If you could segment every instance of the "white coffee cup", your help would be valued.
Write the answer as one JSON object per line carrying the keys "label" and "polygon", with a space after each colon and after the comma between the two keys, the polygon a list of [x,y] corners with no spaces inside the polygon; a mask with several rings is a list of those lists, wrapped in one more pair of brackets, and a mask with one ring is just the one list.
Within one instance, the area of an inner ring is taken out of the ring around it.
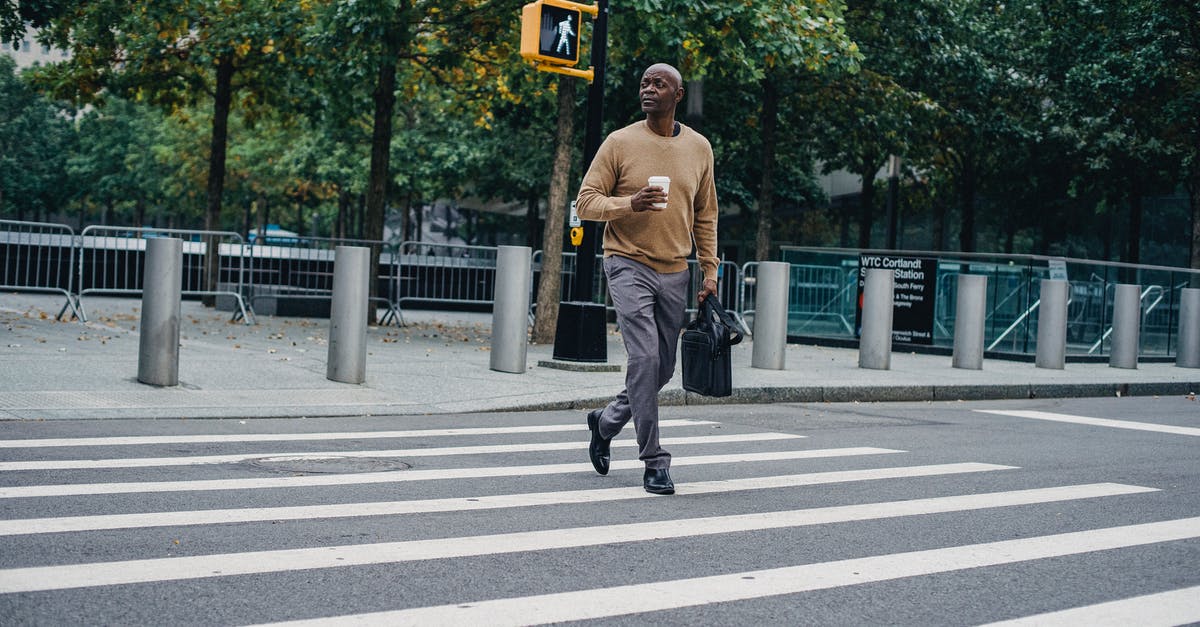
{"label": "white coffee cup", "polygon": [[[653,186],[662,187],[663,192],[669,194],[670,182],[670,178],[667,176],[651,176],[648,180],[648,185]],[[665,208],[668,203],[654,203],[653,206],[657,208]]]}

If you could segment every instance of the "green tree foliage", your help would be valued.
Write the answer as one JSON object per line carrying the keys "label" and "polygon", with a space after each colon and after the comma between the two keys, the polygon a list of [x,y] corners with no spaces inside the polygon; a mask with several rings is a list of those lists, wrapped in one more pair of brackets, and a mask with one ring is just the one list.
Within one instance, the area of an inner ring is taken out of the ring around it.
{"label": "green tree foliage", "polygon": [[8,56],[0,56],[0,215],[22,219],[41,218],[62,208],[70,191],[64,166],[75,138],[65,112],[30,88],[16,73],[15,63]]}
{"label": "green tree foliage", "polygon": [[[312,15],[309,0],[164,0],[140,2],[134,5],[110,0],[85,0],[50,21],[50,40],[60,47],[72,49],[72,57],[42,73],[43,83],[56,93],[94,102],[106,91],[169,108],[211,103],[211,128],[206,196],[205,229],[220,229],[227,154],[229,116],[236,102],[252,114],[259,103],[269,106],[285,100],[288,75],[303,67],[302,57],[307,51],[301,38]],[[215,253],[208,258],[208,289],[215,289],[217,259]]]}
{"label": "green tree foliage", "polygon": [[104,224],[131,224],[139,226],[148,224],[148,208],[154,212],[167,205],[166,182],[170,178],[169,161],[164,163],[164,125],[168,123],[158,111],[123,100],[115,100],[103,109],[92,108],[80,118],[77,124],[79,140],[77,148],[66,161],[67,172],[81,193],[78,202],[85,211],[94,205],[101,209],[100,222]]}
{"label": "green tree foliage", "polygon": [[[877,245],[879,197],[872,179],[891,153],[905,158],[901,203],[910,227],[903,245],[1061,254],[1159,262],[1188,241],[1151,242],[1140,225],[1184,220],[1179,201],[1192,211],[1193,265],[1200,267],[1200,8],[1186,0],[977,2],[965,0],[734,1],[624,0],[611,4],[605,131],[641,118],[635,91],[641,73],[651,62],[666,61],[682,69],[689,94],[679,116],[706,134],[715,146],[720,203],[741,212],[722,223],[722,239],[769,255],[770,240],[833,244],[856,228],[861,246]],[[429,204],[501,204],[527,207],[527,241],[536,245],[538,208],[546,204],[551,171],[564,172],[563,197],[578,178],[579,140],[558,130],[560,78],[535,71],[515,55],[520,4],[495,0],[361,0],[356,2],[244,0],[120,3],[109,0],[0,3],[0,37],[24,36],[26,22],[40,29],[39,39],[72,50],[70,61],[38,69],[36,85],[49,94],[97,106],[76,119],[34,93],[14,71],[0,72],[1,207],[7,216],[62,212],[68,203],[87,218],[247,230],[270,220],[307,232],[315,226],[320,234],[381,236],[388,206],[407,212]],[[859,205],[841,216],[826,208],[814,171],[846,169],[866,180]],[[475,220],[455,232],[475,239],[507,222]],[[566,117],[581,127],[585,100],[577,89]],[[1174,223],[1152,237],[1187,233],[1186,224]],[[567,167],[552,166],[558,144],[566,146]],[[562,237],[562,224],[546,223],[548,237]],[[1181,193],[1175,205],[1146,199]]]}

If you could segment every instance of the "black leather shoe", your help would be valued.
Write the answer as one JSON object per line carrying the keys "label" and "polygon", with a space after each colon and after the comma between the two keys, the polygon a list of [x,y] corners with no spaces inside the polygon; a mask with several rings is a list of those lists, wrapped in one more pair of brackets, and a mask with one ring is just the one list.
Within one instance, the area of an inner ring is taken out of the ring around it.
{"label": "black leather shoe", "polygon": [[675,491],[673,482],[670,477],[668,469],[656,469],[646,468],[644,475],[644,488],[647,492],[655,494],[668,495],[674,494]]}
{"label": "black leather shoe", "polygon": [[599,429],[599,421],[602,410],[598,409],[587,413],[587,421],[591,436],[589,447],[589,456],[594,469],[601,475],[607,475],[610,464],[610,446],[611,438],[602,438]]}

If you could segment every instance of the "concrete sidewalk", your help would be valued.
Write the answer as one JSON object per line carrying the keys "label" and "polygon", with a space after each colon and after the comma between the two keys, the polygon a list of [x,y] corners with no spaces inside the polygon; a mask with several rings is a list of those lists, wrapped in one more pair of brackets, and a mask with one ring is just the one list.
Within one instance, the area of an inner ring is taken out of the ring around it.
{"label": "concrete sidewalk", "polygon": [[[552,345],[529,345],[526,373],[512,374],[489,370],[491,314],[405,311],[406,327],[377,327],[368,329],[367,383],[357,386],[326,380],[328,320],[259,316],[257,326],[230,322],[228,313],[207,309],[196,302],[183,302],[179,387],[159,388],[137,383],[139,299],[87,298],[90,323],[57,322],[52,318],[62,305],[60,297],[3,293],[0,302],[0,419],[155,418],[244,418],[446,413],[506,410],[589,408],[601,405],[623,388],[623,372],[578,372],[539,366],[539,361],[552,359]],[[890,371],[858,369],[858,350],[789,344],[784,371],[752,369],[750,340],[733,349],[735,395],[726,399],[712,399],[683,392],[677,376],[662,394],[663,404],[957,400],[1122,395],[1184,395],[1200,390],[1200,370],[1179,368],[1167,363],[1142,363],[1137,370],[1113,369],[1104,364],[1070,364],[1062,371],[1038,369],[1029,363],[987,359],[981,372],[953,369],[948,356],[894,353]],[[623,365],[626,357],[618,334],[610,327],[608,364]]]}

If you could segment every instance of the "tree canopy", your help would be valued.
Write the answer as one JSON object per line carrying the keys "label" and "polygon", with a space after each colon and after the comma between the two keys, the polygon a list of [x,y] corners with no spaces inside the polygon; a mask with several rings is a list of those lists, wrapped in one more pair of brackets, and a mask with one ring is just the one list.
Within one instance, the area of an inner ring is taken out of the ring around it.
{"label": "tree canopy", "polygon": [[[883,245],[877,175],[890,155],[901,157],[899,243],[902,247],[1044,253],[1200,266],[1200,7],[1186,0],[1132,1],[810,0],[624,0],[611,3],[605,130],[637,120],[636,85],[644,66],[664,60],[682,69],[689,96],[679,117],[708,135],[717,155],[718,192],[723,206],[722,251],[741,259],[770,257],[776,243]],[[381,238],[388,224],[402,237],[423,237],[414,223],[430,205],[488,207],[532,214],[531,220],[496,218],[488,230],[538,245],[543,228],[557,234],[563,225],[539,223],[555,154],[558,79],[532,70],[516,53],[520,6],[498,0],[195,0],[128,3],[100,0],[18,3],[0,1],[0,41],[17,41],[32,27],[40,41],[71,51],[69,59],[21,73],[0,55],[0,212],[7,217],[159,222],[243,231],[270,221],[327,234]],[[842,170],[863,180],[862,192],[832,197],[820,176]],[[580,128],[586,110],[582,89],[573,91],[571,113]],[[492,238],[474,223],[460,234]],[[571,189],[581,172],[568,166]]]}

